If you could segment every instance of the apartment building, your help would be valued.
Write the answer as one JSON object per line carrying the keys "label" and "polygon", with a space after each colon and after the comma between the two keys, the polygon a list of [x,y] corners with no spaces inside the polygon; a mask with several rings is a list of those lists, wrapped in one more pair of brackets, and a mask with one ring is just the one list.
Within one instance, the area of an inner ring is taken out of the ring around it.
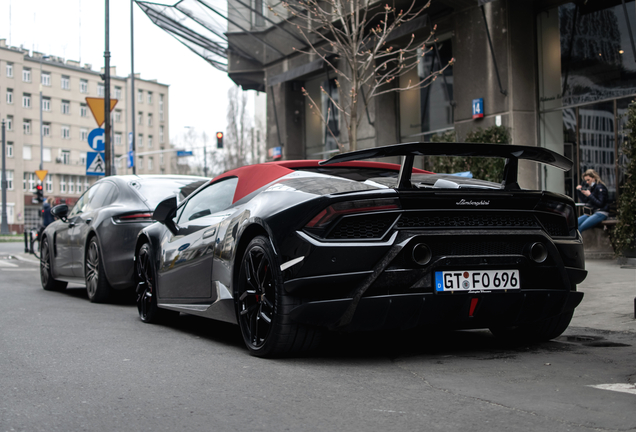
{"label": "apartment building", "polygon": [[[88,143],[89,132],[98,127],[86,102],[86,97],[104,97],[105,88],[99,71],[94,71],[90,65],[13,47],[7,46],[4,39],[0,39],[0,119],[5,120],[6,132],[7,220],[11,232],[21,232],[39,224],[41,204],[33,203],[35,188],[39,181],[35,173],[41,167],[48,172],[42,183],[45,197],[54,197],[56,203],[66,202],[70,207],[100,177],[87,175],[86,158],[91,149]],[[128,174],[133,172],[128,166],[129,135],[134,126],[137,150],[136,167],[137,174],[166,174],[171,166],[168,124],[168,86],[153,80],[143,80],[135,76],[135,113],[130,112],[131,78],[116,76],[116,68],[111,67],[111,98],[119,100],[111,113],[112,123],[113,173]],[[40,103],[42,107],[42,120],[40,123]]]}

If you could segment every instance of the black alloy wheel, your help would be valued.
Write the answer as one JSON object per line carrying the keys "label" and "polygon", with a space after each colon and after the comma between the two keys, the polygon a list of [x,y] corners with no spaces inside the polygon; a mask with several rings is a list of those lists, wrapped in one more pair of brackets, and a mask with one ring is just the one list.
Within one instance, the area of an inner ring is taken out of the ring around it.
{"label": "black alloy wheel", "polygon": [[178,316],[179,312],[158,308],[157,301],[156,280],[150,244],[146,243],[140,248],[135,261],[136,273],[138,282],[136,290],[137,294],[137,305],[139,316],[142,322],[149,323],[155,323],[160,322],[172,317]]}
{"label": "black alloy wheel", "polygon": [[57,291],[64,290],[67,286],[67,282],[58,281],[53,278],[51,266],[51,256],[48,241],[45,237],[41,245],[40,262],[40,276],[43,289],[49,291]]}
{"label": "black alloy wheel", "polygon": [[250,242],[242,258],[238,282],[235,294],[238,322],[246,345],[251,354],[260,357],[276,357],[306,351],[315,347],[319,339],[319,333],[314,329],[296,324],[289,317],[290,312],[300,304],[299,300],[286,294],[283,287],[282,275],[269,239],[259,236]]}
{"label": "black alloy wheel", "polygon": [[85,260],[85,280],[88,297],[91,302],[96,303],[102,303],[107,301],[111,295],[111,289],[106,279],[105,273],[99,247],[98,242],[96,237],[92,237],[87,248]]}

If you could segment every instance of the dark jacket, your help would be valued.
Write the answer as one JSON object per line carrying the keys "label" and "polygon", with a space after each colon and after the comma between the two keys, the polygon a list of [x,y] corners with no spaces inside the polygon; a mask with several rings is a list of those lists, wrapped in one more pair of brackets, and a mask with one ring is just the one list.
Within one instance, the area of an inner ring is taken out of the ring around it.
{"label": "dark jacket", "polygon": [[50,211],[51,207],[49,203],[45,202],[42,209],[42,222],[43,226],[47,226],[54,221],[54,218]]}
{"label": "dark jacket", "polygon": [[593,212],[600,211],[609,212],[609,206],[608,191],[606,186],[602,184],[595,183],[589,190],[592,194],[586,197],[581,190],[577,190],[579,198],[582,202],[587,204],[587,206],[592,208]]}

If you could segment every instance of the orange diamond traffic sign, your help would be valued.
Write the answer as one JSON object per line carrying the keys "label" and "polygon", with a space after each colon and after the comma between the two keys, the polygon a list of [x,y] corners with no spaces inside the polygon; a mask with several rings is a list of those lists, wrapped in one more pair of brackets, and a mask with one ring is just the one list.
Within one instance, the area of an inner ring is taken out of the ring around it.
{"label": "orange diamond traffic sign", "polygon": [[[105,122],[104,107],[105,103],[103,98],[96,98],[86,97],[85,99],[99,127]],[[110,111],[112,111],[118,101],[117,99],[110,99]]]}

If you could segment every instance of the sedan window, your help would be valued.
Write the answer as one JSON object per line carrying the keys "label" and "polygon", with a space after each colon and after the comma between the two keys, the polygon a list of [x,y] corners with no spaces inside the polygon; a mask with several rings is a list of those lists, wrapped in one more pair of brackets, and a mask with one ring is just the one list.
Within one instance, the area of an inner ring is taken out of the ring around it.
{"label": "sedan window", "polygon": [[188,222],[211,214],[225,209],[231,206],[238,181],[238,178],[231,178],[213,184],[207,187],[189,199],[179,213],[178,220],[178,224],[185,224]]}

